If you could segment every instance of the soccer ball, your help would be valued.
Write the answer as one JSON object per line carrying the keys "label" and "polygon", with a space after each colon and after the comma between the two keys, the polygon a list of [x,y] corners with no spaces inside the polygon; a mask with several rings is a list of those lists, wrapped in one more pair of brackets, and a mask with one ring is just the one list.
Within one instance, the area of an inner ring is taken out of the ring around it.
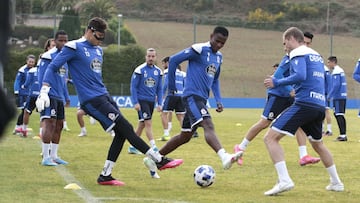
{"label": "soccer ball", "polygon": [[207,165],[201,165],[197,167],[194,172],[194,180],[197,185],[201,187],[207,187],[213,184],[216,176],[215,171],[211,166]]}

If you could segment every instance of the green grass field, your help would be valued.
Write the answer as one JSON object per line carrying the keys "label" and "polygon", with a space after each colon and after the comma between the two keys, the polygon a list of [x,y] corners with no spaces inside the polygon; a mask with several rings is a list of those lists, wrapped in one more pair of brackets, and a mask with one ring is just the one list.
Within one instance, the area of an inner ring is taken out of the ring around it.
{"label": "green grass field", "polygon": [[[291,176],[295,183],[295,189],[275,197],[267,197],[262,194],[276,183],[277,176],[262,139],[265,131],[260,134],[249,146],[244,156],[244,164],[241,168],[235,165],[228,171],[224,171],[218,157],[205,142],[202,130],[198,130],[201,137],[192,139],[188,144],[181,147],[169,155],[169,157],[184,159],[184,164],[177,168],[158,172],[162,179],[151,179],[142,161],[144,155],[128,155],[127,150],[127,142],[113,171],[113,176],[125,182],[127,186],[121,187],[101,186],[96,184],[96,180],[103,166],[112,137],[103,131],[98,123],[94,125],[89,125],[89,119],[85,118],[88,133],[88,137],[77,137],[80,130],[76,121],[76,108],[66,108],[67,120],[71,132],[63,132],[59,153],[62,158],[70,162],[68,166],[46,167],[40,165],[41,158],[40,154],[41,148],[40,141],[33,139],[31,134],[27,139],[12,134],[14,122],[10,125],[0,143],[0,180],[0,202],[325,202],[358,202],[360,197],[359,156],[360,152],[359,131],[357,127],[360,120],[357,116],[357,110],[349,110],[346,114],[349,142],[341,143],[333,141],[338,133],[337,125],[333,119],[334,136],[323,138],[326,144],[332,153],[340,176],[345,185],[345,192],[326,192],[325,187],[329,182],[328,174],[321,163],[315,165],[302,167],[298,166],[298,150],[295,138],[286,137],[280,142],[285,149],[287,165]],[[225,149],[231,153],[234,143],[239,143],[251,125],[257,121],[262,109],[227,109],[221,114],[211,110],[217,133]],[[208,188],[200,188],[194,182],[192,177],[194,169],[201,164],[212,165],[216,172],[216,182]],[[159,138],[162,134],[159,113],[155,112],[153,117],[154,135]],[[122,109],[123,114],[136,126],[137,119],[134,109]],[[31,118],[30,127],[34,129],[33,134],[37,134],[39,116],[36,112]],[[70,183],[80,184],[81,190],[65,190],[64,186]],[[180,130],[177,122],[173,121],[173,134]],[[316,155],[309,145],[308,150],[311,155]],[[157,144],[160,148],[164,143],[158,140]]]}

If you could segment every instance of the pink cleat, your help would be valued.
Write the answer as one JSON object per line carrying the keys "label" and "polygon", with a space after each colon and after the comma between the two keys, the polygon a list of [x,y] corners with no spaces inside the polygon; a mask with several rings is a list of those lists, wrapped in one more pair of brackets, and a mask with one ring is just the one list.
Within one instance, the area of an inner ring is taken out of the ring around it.
{"label": "pink cleat", "polygon": [[[234,147],[234,152],[236,153],[242,151],[243,151],[239,146],[237,143]],[[241,165],[239,166],[243,165],[243,160],[242,155],[237,161],[238,165]]]}
{"label": "pink cleat", "polygon": [[309,155],[307,155],[303,157],[299,160],[299,164],[302,166],[306,166],[305,165],[318,163],[320,160],[320,158],[312,157]]}
{"label": "pink cleat", "polygon": [[183,162],[183,160],[181,159],[173,159],[165,157],[162,157],[162,158],[161,162],[156,163],[158,169],[160,170],[164,170],[170,168],[174,168],[182,164]]}
{"label": "pink cleat", "polygon": [[97,180],[98,184],[103,185],[121,186],[124,186],[125,184],[126,183],[117,180],[112,177],[111,175],[107,176],[100,175]]}

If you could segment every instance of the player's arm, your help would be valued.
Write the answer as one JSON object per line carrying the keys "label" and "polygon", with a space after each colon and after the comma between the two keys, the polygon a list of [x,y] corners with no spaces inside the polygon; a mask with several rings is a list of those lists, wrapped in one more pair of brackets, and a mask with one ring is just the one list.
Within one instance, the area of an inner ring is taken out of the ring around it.
{"label": "player's arm", "polygon": [[282,78],[280,79],[272,78],[274,86],[275,87],[282,85],[290,85],[298,83],[305,80],[306,78],[307,72],[306,66],[306,64],[305,57],[301,56],[296,56],[298,57],[294,57],[290,62],[290,66],[292,67],[292,73],[287,77]]}
{"label": "player's arm", "polygon": [[17,94],[19,94],[19,90],[21,87],[21,83],[20,85],[21,79],[21,74],[22,73],[18,72],[15,79],[14,84],[14,92],[15,96]]}
{"label": "player's arm", "polygon": [[168,90],[170,94],[175,92],[177,90],[176,87],[175,80],[176,78],[175,73],[178,66],[178,65],[184,61],[190,60],[195,57],[199,55],[193,48],[189,47],[189,48],[183,50],[174,55],[171,56],[169,60],[168,75]]}
{"label": "player's arm", "polygon": [[216,102],[217,107],[216,111],[218,112],[222,112],[223,111],[222,98],[221,100],[220,83],[219,79],[221,68],[220,66],[216,73],[214,77],[213,83],[211,88]]}
{"label": "player's arm", "polygon": [[24,89],[30,88],[28,87],[33,83],[34,79],[34,72],[30,70],[29,70],[26,76],[26,78],[25,83],[20,87]]}
{"label": "player's arm", "polygon": [[131,79],[130,90],[132,101],[134,104],[138,104],[139,102],[138,103],[138,98],[137,91],[141,76],[142,75],[134,71]]}
{"label": "player's arm", "polygon": [[163,90],[162,86],[163,88],[162,82],[163,78],[162,80],[162,74],[160,74],[158,81],[159,83],[157,87],[157,102],[158,106],[161,106],[162,102],[163,93],[162,88]]}

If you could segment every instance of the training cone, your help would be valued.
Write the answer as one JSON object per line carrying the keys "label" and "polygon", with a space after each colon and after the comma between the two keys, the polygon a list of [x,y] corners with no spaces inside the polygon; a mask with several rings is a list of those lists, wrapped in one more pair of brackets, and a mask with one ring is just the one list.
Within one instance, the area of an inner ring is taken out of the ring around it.
{"label": "training cone", "polygon": [[72,183],[67,185],[63,188],[66,189],[76,190],[81,189],[81,187],[75,183]]}

